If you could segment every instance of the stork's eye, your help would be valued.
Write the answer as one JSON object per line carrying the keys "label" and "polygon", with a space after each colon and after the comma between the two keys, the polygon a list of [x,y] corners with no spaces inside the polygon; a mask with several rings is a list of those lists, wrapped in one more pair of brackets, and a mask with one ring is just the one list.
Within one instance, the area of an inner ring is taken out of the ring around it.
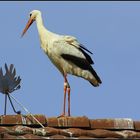
{"label": "stork's eye", "polygon": [[32,16],[31,12],[30,14],[30,18]]}

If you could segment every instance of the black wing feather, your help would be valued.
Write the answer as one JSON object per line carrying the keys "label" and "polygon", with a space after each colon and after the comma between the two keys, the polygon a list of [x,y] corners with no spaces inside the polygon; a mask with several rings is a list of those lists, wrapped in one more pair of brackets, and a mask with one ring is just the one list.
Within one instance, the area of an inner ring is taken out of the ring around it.
{"label": "black wing feather", "polygon": [[92,52],[87,49],[84,45],[80,44],[79,46],[80,46],[79,50],[83,53],[87,60],[90,64],[94,64],[93,60],[92,59],[84,50],[85,50],[91,54],[94,54]]}
{"label": "black wing feather", "polygon": [[85,56],[87,61],[91,64],[95,64],[94,63],[92,59],[85,51],[89,52],[90,54],[94,54],[86,48],[83,44],[79,44],[79,47],[75,46],[74,44],[70,43],[67,41],[68,44],[72,45],[82,52],[84,56]]}
{"label": "black wing feather", "polygon": [[89,70],[93,75],[100,84],[101,82],[101,81],[99,77],[95,71],[89,63],[88,61],[82,58],[77,57],[72,55],[66,54],[61,54],[62,58],[68,61],[69,61],[82,69],[87,70]]}
{"label": "black wing feather", "polygon": [[91,57],[83,50],[81,49],[83,48],[79,48],[79,50],[83,53],[87,60],[90,64],[94,64],[94,63]]}
{"label": "black wing feather", "polygon": [[68,54],[61,54],[62,58],[68,61],[69,61],[79,67],[85,70],[88,70],[90,65],[88,62],[87,60],[86,62],[86,59],[75,56]]}
{"label": "black wing feather", "polygon": [[80,47],[85,50],[91,54],[94,54],[86,48],[83,44],[80,44]]}

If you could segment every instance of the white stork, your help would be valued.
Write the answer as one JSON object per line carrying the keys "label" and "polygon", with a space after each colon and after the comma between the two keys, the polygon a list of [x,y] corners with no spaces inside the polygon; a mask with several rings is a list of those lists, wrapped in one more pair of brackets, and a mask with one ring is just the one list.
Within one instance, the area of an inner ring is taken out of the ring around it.
{"label": "white stork", "polygon": [[94,64],[93,60],[91,58],[87,53],[93,54],[81,44],[79,43],[75,37],[66,35],[61,35],[51,32],[45,28],[42,19],[41,12],[38,10],[34,10],[30,12],[30,17],[28,22],[24,30],[23,31],[22,36],[23,36],[33,22],[36,21],[38,31],[42,48],[52,62],[58,69],[62,74],[64,78],[64,98],[63,111],[61,115],[59,116],[64,116],[66,115],[65,111],[66,97],[66,92],[68,95],[68,116],[70,116],[70,86],[67,79],[67,74],[71,74],[76,76],[81,77],[89,81],[92,85],[96,87],[100,84],[102,83],[101,80],[95,71],[92,67],[91,64]]}

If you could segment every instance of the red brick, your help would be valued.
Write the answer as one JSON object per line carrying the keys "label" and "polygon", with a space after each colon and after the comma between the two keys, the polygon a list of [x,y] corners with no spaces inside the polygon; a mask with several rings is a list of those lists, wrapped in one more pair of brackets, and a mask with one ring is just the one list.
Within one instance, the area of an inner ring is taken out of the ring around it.
{"label": "red brick", "polygon": [[123,136],[122,135],[115,132],[115,131],[100,129],[97,129],[93,130],[87,130],[87,136],[88,136],[96,138],[106,138],[110,137],[115,138],[123,138]]}
{"label": "red brick", "polygon": [[84,117],[62,117],[58,118],[58,126],[61,127],[79,127],[77,128],[88,127],[89,128],[90,127],[89,120],[87,117],[83,116]]}
{"label": "red brick", "polygon": [[41,129],[37,128],[36,128],[34,129],[33,130],[33,134],[36,135],[41,136],[45,136],[46,135],[46,131],[42,128]]}
{"label": "red brick", "polygon": [[140,132],[136,132],[135,137],[136,138],[140,138]]}
{"label": "red brick", "polygon": [[[95,139],[93,137],[85,136],[81,136],[77,138],[80,139],[85,139],[83,140],[91,139]],[[98,139],[96,138],[95,138],[96,140]]]}
{"label": "red brick", "polygon": [[1,124],[4,125],[9,125],[22,124],[22,116],[20,115],[2,115],[1,118]]}
{"label": "red brick", "polygon": [[67,122],[67,117],[62,117],[58,118],[58,127],[68,127]]}
{"label": "red brick", "polygon": [[59,134],[59,129],[54,128],[50,127],[45,127],[44,130],[46,132],[46,136],[56,135]]}
{"label": "red brick", "polygon": [[18,139],[36,139],[40,140],[41,139],[46,139],[44,138],[43,137],[31,134],[26,134],[18,137],[20,138]]}
{"label": "red brick", "polygon": [[133,130],[134,128],[133,120],[131,119],[97,119],[95,120],[90,120],[91,128],[94,129],[128,129]]}
{"label": "red brick", "polygon": [[82,136],[87,134],[87,131],[79,128],[67,128],[69,129],[64,129],[60,131],[60,134],[68,137],[77,137]]}
{"label": "red brick", "polygon": [[136,132],[131,130],[124,130],[116,132],[116,133],[120,134],[125,138],[140,138],[140,132]]}
{"label": "red brick", "polygon": [[59,129],[54,128],[50,127],[44,127],[46,128],[41,128],[35,129],[33,130],[33,134],[41,136],[49,136],[59,134]]}
{"label": "red brick", "polygon": [[4,133],[0,135],[0,138],[3,139],[19,139],[19,137],[17,136],[12,135],[5,133]]}
{"label": "red brick", "polygon": [[90,126],[89,119],[87,117],[83,116],[84,117],[68,117],[68,124],[67,122],[68,127],[75,127],[84,128],[82,127],[86,128],[89,128]]}
{"label": "red brick", "polygon": [[49,117],[51,118],[46,118],[47,120],[47,126],[50,127],[58,127],[58,118],[56,117]]}
{"label": "red brick", "polygon": [[60,135],[63,135],[67,137],[70,137],[71,134],[67,131],[69,129],[60,129],[59,132]]}
{"label": "red brick", "polygon": [[[36,125],[40,126],[36,120],[30,115],[28,115],[24,116],[24,117],[26,121],[26,124],[29,125]],[[33,115],[42,125],[46,125],[47,121],[46,120],[46,116],[39,114],[35,115]]]}
{"label": "red brick", "polygon": [[[103,139],[107,140],[105,139],[110,140],[123,140],[123,138],[118,138],[108,137]],[[96,137],[96,139],[97,139],[97,138]]]}
{"label": "red brick", "polygon": [[0,126],[0,134],[3,133],[5,133],[9,131],[10,130],[6,127],[4,127]]}
{"label": "red brick", "polygon": [[59,134],[48,137],[51,139],[67,139],[67,137],[62,135],[57,135]]}
{"label": "red brick", "polygon": [[140,130],[140,121],[134,121],[134,129],[136,130]]}
{"label": "red brick", "polygon": [[32,134],[33,133],[33,129],[29,127],[20,125],[17,125],[13,127],[12,126],[11,133],[15,135],[28,134]]}

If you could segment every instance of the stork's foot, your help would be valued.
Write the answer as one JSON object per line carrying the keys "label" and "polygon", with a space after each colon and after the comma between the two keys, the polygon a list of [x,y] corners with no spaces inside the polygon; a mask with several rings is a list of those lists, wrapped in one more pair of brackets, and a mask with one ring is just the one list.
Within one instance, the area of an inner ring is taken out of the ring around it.
{"label": "stork's foot", "polygon": [[66,117],[70,117],[70,115],[67,115],[63,113],[62,114],[57,117],[57,118]]}
{"label": "stork's foot", "polygon": [[56,118],[67,117],[69,116],[65,114],[63,113]]}
{"label": "stork's foot", "polygon": [[62,114],[57,117],[57,118],[66,117],[66,115],[64,114]]}

